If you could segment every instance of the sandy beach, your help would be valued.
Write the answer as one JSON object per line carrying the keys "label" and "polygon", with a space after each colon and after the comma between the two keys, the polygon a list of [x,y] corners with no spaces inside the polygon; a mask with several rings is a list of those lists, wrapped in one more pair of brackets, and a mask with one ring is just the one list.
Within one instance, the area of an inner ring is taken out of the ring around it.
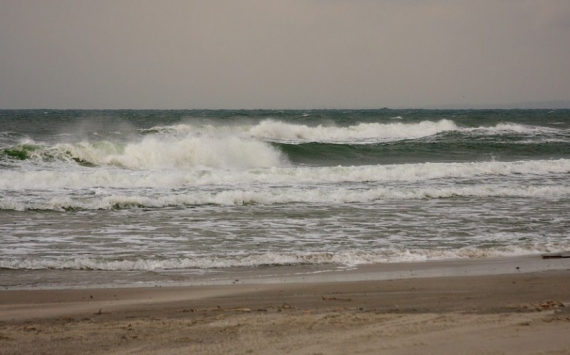
{"label": "sandy beach", "polygon": [[0,292],[0,354],[259,354],[570,354],[570,259],[562,259],[557,270],[526,272],[509,273],[494,275],[462,276],[443,276],[378,280],[294,283],[259,283],[206,286],[40,290],[7,290]]}

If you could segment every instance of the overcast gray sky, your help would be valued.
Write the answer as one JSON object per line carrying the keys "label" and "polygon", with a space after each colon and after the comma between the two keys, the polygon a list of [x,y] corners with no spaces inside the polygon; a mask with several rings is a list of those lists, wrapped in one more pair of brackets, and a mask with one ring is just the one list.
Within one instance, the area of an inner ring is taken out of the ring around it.
{"label": "overcast gray sky", "polygon": [[190,108],[351,108],[464,106],[543,101],[570,100],[570,0],[187,0],[0,0],[0,108]]}

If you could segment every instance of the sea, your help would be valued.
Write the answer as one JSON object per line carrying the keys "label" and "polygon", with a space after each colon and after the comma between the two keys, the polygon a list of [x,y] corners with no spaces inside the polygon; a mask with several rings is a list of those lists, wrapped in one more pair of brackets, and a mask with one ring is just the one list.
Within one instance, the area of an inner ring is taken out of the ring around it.
{"label": "sea", "polygon": [[283,272],[295,274],[329,272],[366,265],[439,260],[502,257],[570,251],[570,110],[374,110],[0,110],[0,286],[7,289],[150,285],[171,285],[200,280],[226,279],[238,272],[265,275]]}

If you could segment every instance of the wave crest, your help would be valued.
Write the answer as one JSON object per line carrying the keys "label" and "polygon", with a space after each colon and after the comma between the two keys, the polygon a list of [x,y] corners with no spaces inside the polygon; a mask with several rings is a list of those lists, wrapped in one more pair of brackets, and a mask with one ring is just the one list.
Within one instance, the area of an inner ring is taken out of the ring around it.
{"label": "wave crest", "polygon": [[517,256],[541,253],[556,252],[568,247],[568,243],[556,244],[546,243],[530,243],[525,245],[488,247],[466,247],[455,249],[436,249],[388,248],[383,250],[367,252],[358,250],[338,252],[268,252],[261,254],[240,255],[219,257],[203,257],[158,259],[154,258],[145,259],[139,258],[128,259],[82,258],[52,258],[48,259],[18,258],[7,258],[0,261],[0,269],[29,270],[53,269],[58,270],[94,270],[117,271],[148,271],[198,269],[214,269],[218,268],[290,265],[328,265],[351,266],[380,263],[432,261],[436,260],[474,258]]}
{"label": "wave crest", "polygon": [[47,170],[31,171],[7,171],[0,175],[0,188],[10,190],[34,189],[73,188],[78,189],[95,187],[102,188],[142,188],[146,187],[159,188],[180,188],[210,186],[279,185],[357,183],[414,182],[454,178],[469,179],[479,177],[516,176],[543,176],[547,179],[557,175],[570,173],[570,159],[560,159],[558,160],[546,160],[511,162],[445,163],[434,163],[366,166],[306,167],[278,167],[234,170],[212,169],[175,169],[163,171],[159,170],[135,172],[118,169],[87,169],[72,171],[51,171]]}
{"label": "wave crest", "polygon": [[292,124],[271,120],[264,120],[257,125],[251,128],[248,132],[253,137],[264,140],[292,143],[304,143],[308,142],[365,144],[399,140],[406,139],[414,139],[434,135],[439,133],[458,129],[455,123],[449,120],[431,121],[423,121],[419,123],[407,124],[409,123],[361,123],[357,125],[347,127],[327,126],[320,125],[315,127],[304,125]]}
{"label": "wave crest", "polygon": [[144,208],[186,207],[190,206],[217,205],[223,206],[260,204],[267,205],[298,203],[311,204],[326,204],[369,203],[385,200],[443,199],[472,197],[481,198],[498,197],[556,199],[567,199],[570,195],[570,186],[528,186],[508,187],[493,185],[480,185],[469,187],[398,187],[374,187],[366,189],[352,188],[337,188],[333,190],[327,187],[283,188],[243,188],[227,190],[203,191],[166,192],[159,194],[145,195],[141,193],[104,193],[93,195],[58,197],[54,196],[18,198],[6,197],[0,201],[0,210],[53,210],[57,211],[74,210],[106,210]]}
{"label": "wave crest", "polygon": [[107,141],[93,142],[63,143],[47,146],[25,144],[6,149],[2,152],[11,159],[26,160],[74,162],[88,166],[100,166],[105,165],[133,169],[191,168],[198,167],[221,168],[260,168],[286,165],[286,160],[282,154],[268,143],[234,136],[223,138],[187,136],[182,138],[147,136],[140,141],[127,143],[115,143]]}

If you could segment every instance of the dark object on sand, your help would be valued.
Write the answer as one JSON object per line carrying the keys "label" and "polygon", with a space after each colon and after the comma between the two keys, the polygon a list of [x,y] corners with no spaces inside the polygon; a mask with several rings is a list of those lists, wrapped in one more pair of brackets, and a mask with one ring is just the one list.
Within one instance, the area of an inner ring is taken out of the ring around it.
{"label": "dark object on sand", "polygon": [[566,251],[566,252],[555,253],[543,254],[542,257],[543,259],[547,259],[564,258],[570,258],[570,251]]}

